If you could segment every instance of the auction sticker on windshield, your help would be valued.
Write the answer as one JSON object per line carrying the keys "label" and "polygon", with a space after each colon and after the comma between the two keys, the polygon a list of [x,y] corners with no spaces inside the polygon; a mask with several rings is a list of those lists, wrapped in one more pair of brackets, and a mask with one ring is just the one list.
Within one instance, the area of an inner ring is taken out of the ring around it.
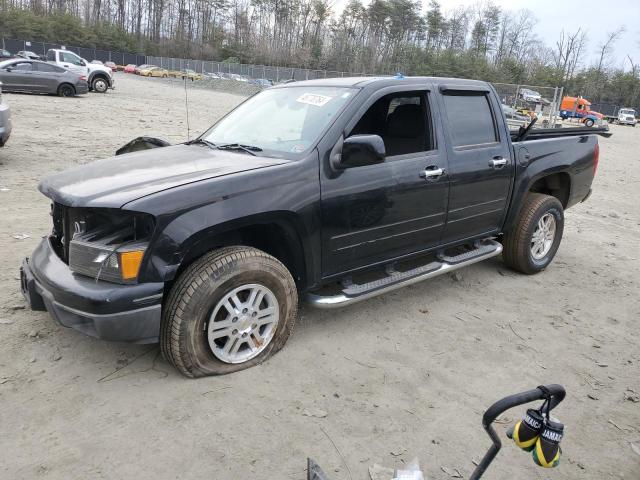
{"label": "auction sticker on windshield", "polygon": [[299,97],[296,101],[302,103],[316,106],[321,107],[327,104],[333,97],[316,94],[306,93]]}

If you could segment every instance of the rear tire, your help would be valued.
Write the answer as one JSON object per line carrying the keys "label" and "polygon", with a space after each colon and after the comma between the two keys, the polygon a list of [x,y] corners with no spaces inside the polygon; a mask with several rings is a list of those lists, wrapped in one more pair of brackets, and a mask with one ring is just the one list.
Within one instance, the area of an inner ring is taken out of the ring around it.
{"label": "rear tire", "polygon": [[231,373],[260,364],[281,349],[292,332],[297,315],[298,299],[295,282],[286,267],[275,258],[255,248],[238,246],[224,248],[209,252],[189,266],[180,276],[171,289],[164,307],[160,336],[160,346],[164,358],[187,377],[198,377]]}
{"label": "rear tire", "polygon": [[[504,234],[503,243],[503,259],[506,264],[513,269],[526,274],[535,274],[546,268],[552,261],[559,247],[562,238],[564,223],[563,205],[555,197],[538,193],[530,193],[525,199],[516,224],[512,229]],[[545,230],[545,225],[553,230],[552,234]]]}
{"label": "rear tire", "polygon": [[585,126],[590,127],[592,127],[594,124],[594,120],[592,119],[589,119],[585,120]]}
{"label": "rear tire", "polygon": [[74,87],[72,85],[68,84],[63,84],[58,87],[57,93],[59,97],[71,97],[75,96],[76,92]]}

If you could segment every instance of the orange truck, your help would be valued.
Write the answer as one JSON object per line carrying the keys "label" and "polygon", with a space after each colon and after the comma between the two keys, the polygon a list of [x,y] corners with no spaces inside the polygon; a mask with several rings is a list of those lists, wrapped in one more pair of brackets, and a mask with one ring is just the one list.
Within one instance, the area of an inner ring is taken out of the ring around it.
{"label": "orange truck", "polygon": [[565,96],[562,100],[560,110],[560,117],[564,120],[568,118],[577,118],[587,126],[590,127],[597,123],[601,123],[604,116],[598,112],[590,110],[591,103],[585,99],[579,96],[577,97]]}

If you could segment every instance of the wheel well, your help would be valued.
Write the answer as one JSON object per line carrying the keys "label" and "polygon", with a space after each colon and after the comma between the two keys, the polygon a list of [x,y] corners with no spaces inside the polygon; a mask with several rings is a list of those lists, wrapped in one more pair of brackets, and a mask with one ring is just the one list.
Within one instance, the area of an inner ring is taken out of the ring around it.
{"label": "wheel well", "polygon": [[296,283],[300,287],[306,283],[306,270],[303,249],[296,230],[287,224],[273,223],[261,223],[246,226],[212,236],[205,237],[191,246],[185,255],[177,272],[175,278],[194,261],[209,251],[227,246],[248,246],[256,248],[274,257],[284,264],[290,272]]}
{"label": "wheel well", "polygon": [[107,74],[103,72],[98,72],[93,74],[92,74],[89,79],[89,83],[93,83],[94,80],[98,78],[100,78],[107,81],[109,84],[110,82]]}
{"label": "wheel well", "polygon": [[59,90],[63,87],[67,87],[67,86],[72,88],[75,93],[75,88],[71,83],[65,82],[58,85],[57,91],[61,91]]}
{"label": "wheel well", "polygon": [[564,209],[567,207],[569,199],[571,187],[571,180],[569,174],[563,172],[549,175],[540,179],[536,180],[529,190],[530,192],[547,194],[556,197],[561,203]]}

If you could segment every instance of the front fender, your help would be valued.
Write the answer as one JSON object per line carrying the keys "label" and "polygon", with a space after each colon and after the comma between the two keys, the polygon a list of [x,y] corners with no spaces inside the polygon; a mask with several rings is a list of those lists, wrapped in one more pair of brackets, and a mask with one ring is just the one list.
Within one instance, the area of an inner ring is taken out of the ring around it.
{"label": "front fender", "polygon": [[269,167],[196,182],[156,193],[127,204],[122,208],[149,213],[156,218],[156,231],[149,245],[141,277],[146,281],[169,281],[173,279],[184,259],[195,249],[200,249],[209,242],[209,250],[219,245],[210,244],[215,238],[243,227],[268,223],[279,225],[296,237],[303,254],[307,275],[306,284],[314,284],[320,272],[320,192],[317,153],[306,159]]}

